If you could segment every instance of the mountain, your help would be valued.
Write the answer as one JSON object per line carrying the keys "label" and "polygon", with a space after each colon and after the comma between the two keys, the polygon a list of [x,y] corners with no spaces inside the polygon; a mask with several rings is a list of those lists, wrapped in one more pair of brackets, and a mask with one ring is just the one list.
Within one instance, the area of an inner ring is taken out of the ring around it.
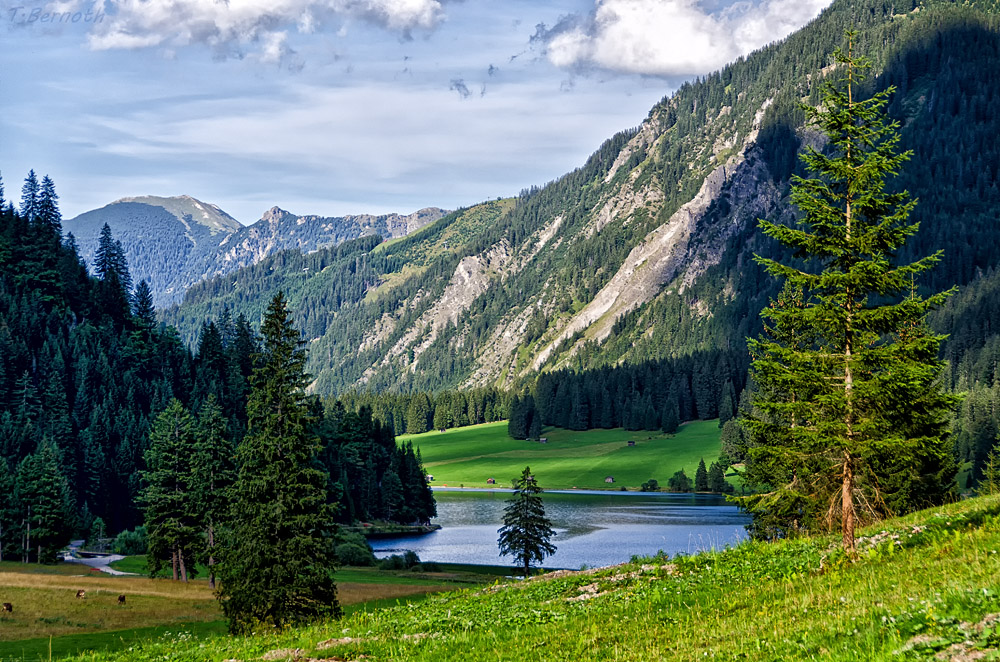
{"label": "mountain", "polygon": [[409,215],[359,215],[339,217],[297,216],[274,206],[259,221],[245,227],[218,207],[187,196],[167,197],[144,196],[122,199],[63,222],[64,230],[75,236],[84,259],[91,264],[101,229],[106,222],[116,238],[122,242],[134,281],[145,280],[150,284],[156,306],[164,306],[177,301],[190,286],[206,278],[221,275],[242,267],[249,266],[278,251],[293,248],[308,252],[368,234],[377,234],[386,238],[400,237],[441,217],[445,212],[435,208],[423,209]]}
{"label": "mountain", "polygon": [[[252,268],[191,287],[180,306],[163,314],[191,341],[203,320],[228,308],[259,320],[261,300],[284,288],[310,344],[310,367],[320,393],[358,389],[413,391],[495,384],[511,386],[557,368],[584,370],[685,360],[710,392],[703,401],[716,403],[728,380],[740,391],[746,378],[746,337],[759,332],[759,314],[778,286],[751,260],[755,253],[791,259],[756,229],[759,218],[790,222],[795,213],[788,200],[790,176],[802,172],[798,154],[805,146],[823,147],[821,138],[804,123],[800,103],[818,104],[820,83],[838,71],[829,64],[847,29],[858,30],[854,48],[872,58],[873,70],[858,92],[867,95],[895,85],[889,112],[901,125],[901,148],[914,154],[892,185],[908,189],[919,202],[913,218],[922,225],[900,259],[946,251],[941,264],[918,286],[932,291],[969,283],[1000,262],[1000,142],[1000,66],[1000,27],[996,2],[838,0],[802,30],[679,89],[655,106],[641,125],[610,138],[580,168],[543,187],[455,212],[399,241],[380,245],[358,241],[310,256],[275,255]],[[711,405],[697,409],[701,418],[716,414]]]}

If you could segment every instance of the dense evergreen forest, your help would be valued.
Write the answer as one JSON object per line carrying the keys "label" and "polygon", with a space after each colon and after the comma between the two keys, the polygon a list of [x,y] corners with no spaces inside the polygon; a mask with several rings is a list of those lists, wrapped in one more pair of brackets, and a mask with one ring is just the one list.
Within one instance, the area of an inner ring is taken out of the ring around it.
{"label": "dense evergreen forest", "polygon": [[[950,335],[943,345],[948,388],[966,395],[953,424],[956,457],[973,463],[972,485],[998,435],[996,300],[1000,237],[995,211],[1000,207],[1000,117],[993,111],[1000,103],[1000,21],[997,2],[867,1],[859,3],[836,2],[804,30],[685,85],[652,109],[646,124],[611,137],[578,169],[549,184],[453,213],[403,240],[381,243],[369,237],[311,254],[284,253],[247,270],[191,288],[182,305],[163,314],[193,341],[203,320],[228,308],[258,320],[267,297],[284,287],[311,340],[310,369],[317,375],[316,390],[325,395],[350,393],[348,410],[365,402],[398,431],[416,431],[512,416],[514,435],[530,434],[532,421],[578,428],[616,426],[669,429],[677,421],[729,415],[745,389],[748,358],[746,339],[761,333],[760,312],[778,293],[777,286],[752,259],[754,254],[796,265],[795,256],[758,232],[757,218],[790,223],[789,178],[803,172],[798,155],[818,137],[803,129],[802,101],[818,104],[819,72],[829,72],[830,56],[848,27],[858,30],[857,45],[876,65],[858,92],[864,97],[895,86],[887,111],[900,125],[900,149],[914,153],[890,184],[918,200],[912,217],[921,227],[897,257],[910,261],[943,248],[943,261],[914,284],[924,294],[959,285],[962,293],[929,318],[933,331]],[[744,156],[747,176],[726,184],[698,220],[684,259],[709,263],[698,278],[685,279],[683,272],[648,301],[615,316],[606,336],[584,330],[555,341],[562,329],[606,286],[634,247],[697,194],[707,174],[736,152],[719,146],[753,132],[757,135]],[[427,322],[463,261],[476,258],[496,274],[489,287],[441,325]],[[650,191],[655,203],[633,209],[603,226],[594,223],[611,204]],[[499,389],[493,409],[472,406],[472,387]],[[540,249],[540,232],[552,227],[552,241]],[[551,342],[552,350],[537,367],[531,363]]]}
{"label": "dense evergreen forest", "polygon": [[[176,417],[191,417],[191,454],[209,442],[238,450],[247,429],[247,400],[261,348],[255,329],[242,314],[233,319],[227,312],[202,322],[194,352],[184,345],[173,328],[158,323],[146,282],[133,285],[121,244],[105,225],[90,276],[70,234],[63,238],[57,194],[52,179],[30,173],[25,181],[19,206],[4,200],[0,183],[0,488],[5,496],[0,507],[0,556],[22,560],[49,560],[72,536],[85,534],[98,519],[109,535],[141,525],[157,453],[149,454],[151,422],[172,406]],[[415,448],[395,444],[393,428],[372,417],[369,409],[348,412],[334,401],[327,410],[312,396],[313,424],[322,448],[318,461],[326,477],[326,493],[336,520],[381,519],[406,523],[430,519],[435,510]],[[206,455],[219,470],[233,458],[229,452]]]}

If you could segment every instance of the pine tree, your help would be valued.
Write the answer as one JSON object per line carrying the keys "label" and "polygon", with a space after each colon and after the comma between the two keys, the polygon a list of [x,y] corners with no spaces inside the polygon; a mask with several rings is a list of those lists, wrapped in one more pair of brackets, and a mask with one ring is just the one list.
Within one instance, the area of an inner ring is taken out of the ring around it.
{"label": "pine tree", "polygon": [[230,507],[229,490],[235,477],[234,464],[234,449],[227,436],[227,422],[213,395],[209,395],[197,415],[191,461],[192,469],[192,494],[196,519],[201,530],[204,534],[204,550],[202,556],[209,573],[209,585],[215,589],[215,560],[218,532],[225,521]]}
{"label": "pine tree", "polygon": [[709,468],[707,477],[708,483],[708,491],[719,494],[729,491],[729,486],[725,479],[725,468],[721,462],[713,462]]}
{"label": "pine tree", "polygon": [[69,541],[70,534],[68,502],[68,485],[59,468],[58,452],[50,439],[43,439],[35,453],[23,459],[19,467],[17,479],[20,501],[30,515],[26,518],[31,527],[27,553],[29,559],[34,551],[38,563],[55,563],[57,551]]}
{"label": "pine tree", "polygon": [[218,568],[221,585],[217,592],[232,633],[246,633],[260,625],[282,627],[323,617],[340,615],[332,569],[337,558],[327,528],[334,519],[327,504],[327,475],[317,468],[321,442],[313,431],[316,421],[305,389],[311,379],[304,371],[306,358],[299,332],[294,327],[282,292],[271,301],[261,329],[263,344],[259,366],[254,372],[248,402],[248,433],[237,450],[237,475],[232,492],[233,508]]}
{"label": "pine tree", "polygon": [[58,198],[53,180],[46,174],[42,180],[40,189],[37,196],[36,212],[37,216],[36,222],[50,232],[53,237],[61,238],[62,233],[61,216],[58,206]]}
{"label": "pine tree", "polygon": [[691,491],[692,487],[691,481],[682,468],[676,472],[668,480],[668,487],[671,491],[682,492],[686,493]]}
{"label": "pine tree", "polygon": [[156,316],[150,288],[146,280],[141,280],[135,289],[132,300],[132,311],[137,325],[141,325],[145,328],[152,329],[156,327]]}
{"label": "pine tree", "polygon": [[550,520],[545,517],[544,506],[540,495],[542,491],[531,472],[530,468],[526,466],[521,476],[513,481],[514,494],[506,503],[503,519],[503,527],[497,531],[500,535],[498,541],[501,556],[513,556],[517,564],[523,566],[524,576],[528,577],[531,562],[541,563],[545,557],[555,553],[556,547],[548,541],[555,535]]}
{"label": "pine tree", "polygon": [[124,251],[120,242],[114,239],[109,225],[105,222],[99,236],[94,262],[94,271],[101,281],[98,291],[99,304],[102,311],[120,325],[131,315],[131,279]]}
{"label": "pine tree", "polygon": [[705,492],[709,491],[709,475],[703,458],[702,457],[696,470],[695,479],[695,491],[700,492]]}
{"label": "pine tree", "polygon": [[194,422],[179,400],[173,399],[165,410],[158,415],[151,425],[149,447],[145,453],[146,471],[142,473],[146,486],[141,498],[145,511],[145,523],[148,539],[147,566],[151,576],[155,576],[169,558],[173,579],[187,581],[194,573],[199,535],[196,516],[192,470],[192,454],[194,450]]}
{"label": "pine tree", "polygon": [[431,414],[429,399],[425,393],[420,393],[411,399],[410,404],[407,410],[407,427],[406,429],[408,434],[420,434],[428,431],[428,420]]}
{"label": "pine tree", "polygon": [[6,495],[0,502],[0,561],[9,560],[10,555],[15,552],[18,529],[20,521],[20,504],[18,504],[15,475],[10,469],[7,460],[0,456],[0,494]]}
{"label": "pine tree", "polygon": [[22,198],[20,208],[20,216],[30,223],[34,221],[38,213],[39,189],[39,185],[35,171],[32,168],[26,178],[22,188]]}
{"label": "pine tree", "polygon": [[887,193],[884,178],[898,171],[910,153],[896,153],[898,124],[883,120],[883,109],[894,89],[890,88],[860,102],[854,95],[867,61],[852,54],[850,32],[847,52],[835,53],[844,77],[839,84],[824,82],[821,108],[803,107],[811,123],[831,139],[826,153],[807,148],[803,159],[815,178],[793,177],[792,201],[805,213],[797,228],[761,221],[763,232],[794,250],[796,256],[820,265],[810,272],[773,260],[756,258],[771,275],[787,280],[786,295],[802,294],[799,305],[773,305],[762,313],[774,332],[749,343],[753,359],[752,376],[759,387],[754,412],[743,420],[751,435],[748,475],[761,492],[741,502],[754,517],[757,535],[787,535],[798,528],[831,528],[839,522],[845,551],[854,552],[854,531],[860,519],[874,519],[914,505],[906,500],[909,484],[894,485],[895,507],[890,508],[880,486],[890,478],[885,469],[891,466],[895,477],[932,474],[950,484],[945,433],[948,411],[956,400],[943,393],[939,378],[943,365],[935,358],[942,338],[921,330],[926,312],[943,302],[949,292],[923,299],[912,294],[912,280],[940,260],[940,253],[907,264],[893,265],[894,254],[918,228],[907,219],[915,204],[905,192]]}

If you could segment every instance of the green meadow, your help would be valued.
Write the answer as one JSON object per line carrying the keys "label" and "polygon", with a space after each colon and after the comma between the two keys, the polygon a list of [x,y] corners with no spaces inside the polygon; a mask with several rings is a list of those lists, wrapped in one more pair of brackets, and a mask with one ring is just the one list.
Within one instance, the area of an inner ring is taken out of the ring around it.
{"label": "green meadow", "polygon": [[[217,602],[206,580],[199,579],[186,583],[145,577],[113,577],[77,564],[63,563],[53,566],[4,562],[0,567],[0,601],[14,604],[14,612],[0,614],[0,662],[34,662],[65,657],[86,651],[114,651],[147,644],[165,637],[174,640],[195,640],[225,634],[227,629]],[[428,594],[491,581],[495,578],[477,573],[478,568],[450,566],[440,568],[441,572],[390,572],[367,568],[340,568],[337,573],[338,592],[346,616],[423,600]],[[124,571],[145,572],[145,557],[128,557],[115,565]],[[78,588],[87,591],[84,599],[75,598]],[[126,605],[118,605],[117,596],[126,595]]]}
{"label": "green meadow", "polygon": [[[578,432],[548,427],[541,433],[548,443],[512,440],[507,434],[507,422],[500,422],[399,437],[401,441],[410,441],[420,450],[425,469],[434,476],[433,486],[488,488],[487,480],[494,477],[497,487],[507,487],[526,465],[530,466],[544,489],[638,489],[641,484],[652,478],[665,487],[670,476],[682,468],[692,480],[699,462],[703,458],[707,467],[718,458],[720,449],[720,431],[717,421],[692,421],[682,425],[676,434],[616,429]],[[614,484],[604,482],[607,476],[614,476]]]}
{"label": "green meadow", "polygon": [[574,572],[560,571],[525,581],[511,581],[429,596],[418,603],[354,613],[341,620],[243,638],[209,637],[196,641],[173,635],[117,653],[83,655],[76,659],[89,662],[119,662],[257,660],[528,660],[575,661],[746,660],[760,662],[804,660],[909,662],[919,660],[984,660],[1000,658],[1000,497],[980,497],[920,512],[859,531],[857,559],[846,558],[835,535],[768,543],[750,542],[723,550],[673,558],[656,557],[607,568]]}

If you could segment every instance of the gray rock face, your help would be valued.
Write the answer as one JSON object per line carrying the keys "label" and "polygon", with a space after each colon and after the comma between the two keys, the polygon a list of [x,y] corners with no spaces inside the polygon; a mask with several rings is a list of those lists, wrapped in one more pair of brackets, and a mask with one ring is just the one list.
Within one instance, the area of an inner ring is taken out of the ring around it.
{"label": "gray rock face", "polygon": [[188,287],[206,278],[224,274],[256,263],[278,251],[292,249],[310,252],[369,234],[377,234],[387,239],[403,236],[442,217],[447,212],[437,208],[423,209],[408,215],[360,215],[340,217],[298,216],[276,207],[269,210],[254,225],[244,226],[218,207],[187,196],[168,197],[142,196],[122,199],[63,222],[64,231],[74,234],[86,263],[92,264],[101,229],[106,222],[124,248],[134,282],[146,280],[150,286],[156,307],[164,307],[180,300]]}

